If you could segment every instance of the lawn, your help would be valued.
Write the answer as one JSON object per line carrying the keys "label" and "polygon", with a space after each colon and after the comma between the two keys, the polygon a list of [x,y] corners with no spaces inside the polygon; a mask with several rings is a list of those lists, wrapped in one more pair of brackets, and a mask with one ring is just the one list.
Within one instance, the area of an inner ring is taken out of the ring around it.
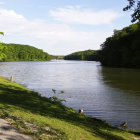
{"label": "lawn", "polygon": [[9,122],[15,127],[19,129],[21,133],[33,136],[36,139],[44,140],[48,139],[75,140],[132,140],[136,136],[126,130],[122,130],[112,126],[106,122],[96,119],[78,113],[74,110],[65,106],[61,102],[52,100],[45,97],[41,97],[41,95],[36,92],[27,90],[27,89],[17,83],[11,82],[1,77],[0,78],[0,116]]}

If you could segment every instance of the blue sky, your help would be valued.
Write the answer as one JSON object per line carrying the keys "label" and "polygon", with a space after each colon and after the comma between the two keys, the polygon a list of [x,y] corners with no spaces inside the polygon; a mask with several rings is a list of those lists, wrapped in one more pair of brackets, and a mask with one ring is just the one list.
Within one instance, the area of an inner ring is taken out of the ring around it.
{"label": "blue sky", "polygon": [[108,0],[106,1],[100,0],[43,0],[4,0],[0,2],[0,25],[1,31],[5,32],[5,36],[1,37],[1,41],[9,43],[16,43],[32,45],[36,47],[44,50],[51,54],[58,55],[65,55],[77,51],[85,50],[90,49],[100,49],[100,45],[104,42],[107,37],[112,35],[114,29],[120,29],[131,24],[131,18],[129,12],[123,12],[122,9],[128,4],[127,0]]}

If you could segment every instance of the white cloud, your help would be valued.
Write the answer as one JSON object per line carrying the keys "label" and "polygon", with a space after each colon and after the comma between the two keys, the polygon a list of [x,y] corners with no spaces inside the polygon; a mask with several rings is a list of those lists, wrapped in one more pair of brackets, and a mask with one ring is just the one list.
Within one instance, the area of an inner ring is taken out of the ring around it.
{"label": "white cloud", "polygon": [[81,9],[83,8],[76,6],[78,7],[74,7],[70,6],[65,8],[60,8],[56,10],[52,10],[50,11],[50,15],[55,19],[53,20],[60,21],[66,23],[79,24],[96,25],[105,24],[109,24],[115,19],[119,18],[121,15],[118,13],[112,10],[93,11],[92,11],[89,9]]}
{"label": "white cloud", "polygon": [[5,2],[0,1],[0,5],[6,4],[5,3]]}
{"label": "white cloud", "polygon": [[61,24],[60,25],[58,24],[45,24],[43,23],[39,20],[35,20],[31,21],[26,19],[25,17],[21,15],[16,13],[16,12],[12,10],[0,9],[0,25],[1,29],[2,29],[7,33],[18,33],[38,36],[38,38],[40,34],[42,37],[42,33],[46,33],[46,34],[51,32],[52,33],[53,31],[58,32],[62,31],[69,30],[69,26]]}
{"label": "white cloud", "polygon": [[34,45],[37,47],[45,50],[52,54],[67,54],[76,51],[90,49],[99,49],[100,44],[110,35],[110,33],[98,32],[89,32],[75,31],[71,29],[68,25],[64,24],[46,24],[42,22],[39,20],[30,20],[26,19],[23,15],[18,14],[14,11],[12,10],[0,9],[0,31],[2,31],[5,33],[5,37],[3,37],[5,41],[9,40],[9,42],[19,43],[24,44]]}

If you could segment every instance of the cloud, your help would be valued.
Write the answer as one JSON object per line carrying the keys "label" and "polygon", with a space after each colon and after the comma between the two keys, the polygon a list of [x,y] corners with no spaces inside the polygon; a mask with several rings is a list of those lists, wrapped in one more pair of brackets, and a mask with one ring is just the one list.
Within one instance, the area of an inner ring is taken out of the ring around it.
{"label": "cloud", "polygon": [[118,13],[112,10],[93,11],[89,9],[84,9],[80,7],[77,6],[75,7],[70,6],[65,8],[60,8],[56,10],[50,10],[50,14],[54,19],[54,20],[66,23],[79,24],[96,25],[105,24],[109,24],[114,20],[120,17],[121,15]]}
{"label": "cloud", "polygon": [[0,1],[0,5],[6,4],[5,3],[5,2]]}
{"label": "cloud", "polygon": [[52,35],[58,32],[62,32],[68,30],[66,31],[70,30],[69,26],[68,26],[64,24],[45,24],[39,20],[31,20],[33,21],[28,20],[22,15],[18,14],[14,11],[12,10],[0,9],[0,26],[3,31],[8,34],[14,34],[30,35],[39,38],[41,38],[46,35]]}
{"label": "cloud", "polygon": [[0,30],[4,32],[5,34],[3,41],[4,40],[10,42],[25,44],[33,45],[50,53],[51,54],[67,54],[71,53],[75,51],[90,49],[99,49],[100,44],[110,35],[110,33],[100,32],[91,32],[75,31],[71,29],[69,25],[63,24],[46,24],[39,20],[30,20],[26,19],[23,15],[18,14],[14,11],[12,10],[0,9]]}

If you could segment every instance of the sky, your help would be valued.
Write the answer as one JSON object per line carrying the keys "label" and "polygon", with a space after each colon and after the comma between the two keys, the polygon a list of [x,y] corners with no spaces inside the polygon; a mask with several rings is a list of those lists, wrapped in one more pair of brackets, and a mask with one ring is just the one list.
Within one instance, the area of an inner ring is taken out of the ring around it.
{"label": "sky", "polygon": [[104,42],[106,38],[112,35],[115,29],[120,29],[131,24],[131,12],[123,12],[123,8],[128,4],[128,0],[67,0],[0,0],[0,31],[4,32],[6,36],[1,36],[0,39],[2,42],[9,43],[14,43],[25,44],[37,47],[37,48],[42,49],[50,54],[55,55],[65,55],[69,54],[73,52],[86,50],[91,49],[95,50],[100,49],[100,45]]}

